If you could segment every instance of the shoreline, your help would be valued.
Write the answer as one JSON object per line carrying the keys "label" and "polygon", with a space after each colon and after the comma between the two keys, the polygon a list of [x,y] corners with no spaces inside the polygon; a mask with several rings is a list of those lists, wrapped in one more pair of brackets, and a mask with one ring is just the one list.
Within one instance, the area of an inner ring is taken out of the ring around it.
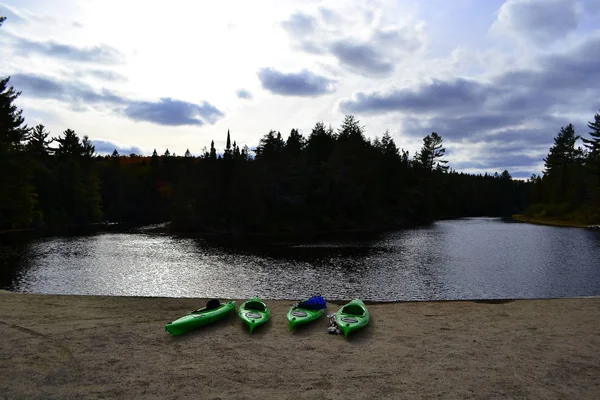
{"label": "shoreline", "polygon": [[522,214],[512,214],[512,220],[516,222],[533,224],[538,225],[550,226],[559,227],[578,228],[589,229],[592,225],[583,224],[572,221],[557,219],[551,219],[535,217],[527,217]]}
{"label": "shoreline", "polygon": [[[289,332],[285,315],[293,300],[265,300],[271,311],[271,320],[250,335],[236,313],[214,324],[176,338],[163,330],[165,324],[204,304],[205,299],[185,298],[53,295],[0,291],[0,355],[0,391],[6,399],[33,398],[253,398],[276,399],[317,398],[536,398],[555,399],[564,398],[595,399],[600,390],[597,372],[600,368],[600,336],[596,327],[600,316],[600,297],[549,299],[506,299],[492,303],[487,300],[407,301],[366,304],[372,316],[369,326],[348,337],[327,334],[328,320],[324,317],[308,326]],[[328,302],[327,314],[336,312],[344,302]]]}
{"label": "shoreline", "polygon": [[[533,297],[503,298],[478,298],[456,299],[429,299],[421,300],[417,299],[405,300],[368,300],[360,298],[367,305],[383,305],[406,304],[441,303],[457,303],[468,302],[494,304],[508,303],[518,301],[536,301],[559,300],[596,299],[600,300],[600,294],[598,295],[570,296],[566,297]],[[211,298],[199,297],[180,297],[158,296],[130,295],[84,294],[53,293],[21,292],[14,291],[7,289],[0,289],[0,295],[7,294],[65,297],[74,299],[79,298],[109,298],[120,299],[175,300],[188,301],[192,299],[203,301],[209,300]],[[294,303],[303,299],[287,298],[271,298],[259,296],[263,301],[274,302],[289,302]],[[327,304],[343,305],[355,298],[341,299],[326,299]],[[222,301],[235,301],[240,303],[249,299],[230,298],[223,297],[213,297]]]}

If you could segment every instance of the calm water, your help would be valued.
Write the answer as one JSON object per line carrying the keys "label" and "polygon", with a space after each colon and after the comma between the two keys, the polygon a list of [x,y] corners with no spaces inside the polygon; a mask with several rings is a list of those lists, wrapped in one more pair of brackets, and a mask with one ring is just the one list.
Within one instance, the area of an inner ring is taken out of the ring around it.
{"label": "calm water", "polygon": [[318,292],[328,299],[349,299],[357,296],[367,300],[407,300],[532,298],[600,295],[600,233],[578,229],[548,227],[504,222],[498,219],[479,218],[438,222],[430,226],[405,230],[372,238],[287,246],[269,246],[232,249],[208,244],[202,240],[142,232],[124,233],[100,233],[86,236],[34,239],[20,244],[3,242],[0,246],[0,287],[14,291],[61,294],[247,298],[256,295],[269,299],[298,299]]}

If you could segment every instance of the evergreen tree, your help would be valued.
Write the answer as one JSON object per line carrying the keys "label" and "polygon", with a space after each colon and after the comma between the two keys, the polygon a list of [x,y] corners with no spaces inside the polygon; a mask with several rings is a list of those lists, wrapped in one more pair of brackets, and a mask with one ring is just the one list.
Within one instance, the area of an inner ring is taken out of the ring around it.
{"label": "evergreen tree", "polygon": [[548,156],[544,159],[545,167],[544,174],[550,176],[557,175],[575,162],[577,151],[575,147],[576,142],[579,138],[579,136],[575,134],[575,130],[573,124],[569,124],[565,127],[562,127],[558,135],[554,139],[554,144],[550,149]]}
{"label": "evergreen tree", "polygon": [[433,132],[423,139],[423,147],[416,157],[417,163],[427,170],[432,171],[434,168],[438,170],[444,171],[448,170],[447,161],[442,159],[445,153],[445,149],[443,146],[443,138],[435,132]]}
{"label": "evergreen tree", "polygon": [[233,146],[233,158],[237,160],[241,158],[241,154],[240,149],[237,145],[236,141],[234,141]]}
{"label": "evergreen tree", "polygon": [[586,196],[589,206],[588,218],[590,222],[596,224],[600,223],[600,112],[594,115],[594,121],[588,122],[588,125],[590,138],[582,138],[583,142],[588,151],[585,163],[585,169],[587,173],[586,186]]}
{"label": "evergreen tree", "polygon": [[364,134],[364,128],[360,126],[360,122],[352,115],[346,115],[338,132],[337,140],[340,142],[352,141],[361,143],[365,141]]}
{"label": "evergreen tree", "polygon": [[187,149],[184,155],[185,158],[189,158],[192,157],[191,152],[190,153],[189,149]]}
{"label": "evergreen tree", "polygon": [[68,129],[63,132],[63,137],[53,138],[53,140],[57,142],[59,146],[56,150],[55,154],[60,157],[78,157],[84,154],[84,147],[76,133],[76,132],[71,129]]}
{"label": "evergreen tree", "polygon": [[247,160],[250,158],[249,151],[250,151],[247,145],[244,145],[241,151],[241,157],[243,160]]}
{"label": "evergreen tree", "polygon": [[21,92],[15,92],[13,87],[8,85],[10,77],[0,81],[0,228],[12,228],[27,227],[31,222],[33,215],[33,189],[30,182],[31,174],[31,164],[24,150],[24,145],[29,131],[22,116],[22,111],[13,104]]}
{"label": "evergreen tree", "polygon": [[119,158],[120,156],[119,151],[118,153],[117,149],[114,149],[114,150],[111,156],[113,158]]}
{"label": "evergreen tree", "polygon": [[568,124],[566,127],[562,127],[559,133],[554,139],[554,144],[550,149],[548,156],[544,160],[544,178],[549,183],[547,186],[547,198],[550,203],[557,203],[570,202],[574,200],[575,192],[578,188],[578,184],[581,177],[579,174],[582,161],[583,152],[581,148],[575,148],[576,142],[579,138],[572,124]]}
{"label": "evergreen tree", "polygon": [[272,130],[260,139],[259,143],[255,151],[257,160],[274,160],[278,158],[282,151],[285,146],[285,143],[282,138],[280,132],[276,132]]}
{"label": "evergreen tree", "polygon": [[230,132],[228,129],[227,134],[226,145],[223,156],[224,159],[228,159],[228,160],[232,158],[232,150],[231,143]]}
{"label": "evergreen tree", "polygon": [[158,168],[160,163],[160,159],[157,153],[156,149],[154,149],[151,158],[150,163],[153,168],[156,169]]}
{"label": "evergreen tree", "polygon": [[210,150],[209,159],[214,161],[215,159],[216,161],[217,157],[216,150],[214,145],[214,141],[211,141],[211,145]]}
{"label": "evergreen tree", "polygon": [[590,130],[589,134],[591,137],[590,139],[582,138],[585,146],[589,151],[589,155],[592,159],[596,159],[600,157],[600,113],[596,113],[594,117],[594,121],[588,122],[588,126]]}
{"label": "evergreen tree", "polygon": [[86,135],[81,141],[75,131],[68,129],[63,132],[63,136],[55,139],[59,146],[55,151],[58,158],[58,162],[54,173],[57,179],[58,191],[57,190],[58,202],[57,207],[61,210],[58,218],[61,222],[69,224],[84,224],[98,221],[101,217],[100,183],[94,169],[93,158],[95,148]]}
{"label": "evergreen tree", "polygon": [[27,146],[27,150],[36,156],[41,157],[50,155],[52,151],[50,145],[53,141],[53,139],[48,140],[50,133],[46,131],[44,124],[39,124],[31,130],[28,140]]}
{"label": "evergreen tree", "polygon": [[294,154],[299,155],[304,149],[306,142],[303,136],[299,133],[297,129],[292,129],[288,138],[285,145],[285,148],[288,154]]}

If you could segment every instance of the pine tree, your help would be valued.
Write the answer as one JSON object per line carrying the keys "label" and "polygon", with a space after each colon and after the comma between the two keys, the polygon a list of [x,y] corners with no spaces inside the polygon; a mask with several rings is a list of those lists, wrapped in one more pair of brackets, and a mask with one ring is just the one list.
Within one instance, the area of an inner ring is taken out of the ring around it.
{"label": "pine tree", "polygon": [[227,136],[226,145],[223,156],[224,159],[231,159],[232,157],[232,152],[231,143],[230,132],[229,129],[227,132]]}
{"label": "pine tree", "polygon": [[214,141],[211,141],[211,145],[210,150],[209,159],[214,161],[215,159],[216,161],[217,157],[216,150],[214,145]]}
{"label": "pine tree", "polygon": [[192,157],[191,152],[190,153],[189,149],[187,149],[184,155],[185,158],[189,158]]}
{"label": "pine tree", "polygon": [[423,147],[416,157],[417,163],[427,170],[432,171],[434,168],[438,170],[445,171],[448,169],[447,160],[440,159],[445,155],[445,149],[443,146],[443,138],[435,132],[433,132],[423,139]]}
{"label": "pine tree", "polygon": [[394,141],[391,137],[388,130],[386,130],[380,142],[381,147],[383,154],[387,155],[388,156],[397,156],[399,151]]}
{"label": "pine tree", "polygon": [[341,142],[351,141],[356,142],[365,142],[364,133],[364,128],[360,126],[360,121],[356,119],[353,115],[346,115],[338,132],[337,140]]}
{"label": "pine tree", "polygon": [[117,149],[114,149],[114,150],[111,156],[113,158],[119,158],[120,156],[119,151],[118,153]]}
{"label": "pine tree", "polygon": [[565,127],[562,127],[558,135],[554,139],[554,144],[550,149],[548,156],[544,160],[545,166],[544,175],[551,176],[557,174],[563,170],[568,166],[574,163],[576,155],[576,151],[575,147],[576,141],[580,138],[575,133],[574,125],[570,124]]}
{"label": "pine tree", "polygon": [[52,150],[49,145],[53,142],[53,139],[48,140],[50,133],[46,131],[45,125],[39,124],[32,129],[28,141],[27,146],[27,150],[33,154],[38,157],[46,156],[50,154]]}
{"label": "pine tree", "polygon": [[[10,77],[0,80],[0,228],[8,228],[27,227],[31,223],[33,207],[33,189],[30,182],[32,166],[28,156],[23,150],[29,131],[22,116],[22,111],[13,104],[21,92],[15,92],[14,87],[8,85]],[[5,20],[1,18],[0,25]]]}
{"label": "pine tree", "polygon": [[241,158],[244,160],[248,160],[250,156],[249,153],[250,150],[249,149],[247,145],[244,145],[242,149],[241,150]]}
{"label": "pine tree", "polygon": [[547,189],[548,199],[550,203],[560,203],[573,200],[573,190],[578,186],[578,182],[581,178],[577,172],[582,161],[583,150],[575,147],[576,142],[579,138],[572,124],[568,124],[566,127],[562,127],[559,133],[554,139],[554,144],[550,149],[548,156],[544,160],[545,165],[544,174],[544,179],[548,182]]}
{"label": "pine tree", "polygon": [[156,149],[154,149],[152,154],[150,163],[151,165],[154,169],[155,170],[157,169],[160,163],[160,159],[159,157]]}
{"label": "pine tree", "polygon": [[589,154],[591,158],[595,159],[600,157],[600,113],[596,113],[594,117],[594,121],[588,122],[588,126],[591,131],[589,133],[592,139],[582,138],[582,140],[586,148],[589,150]]}
{"label": "pine tree", "polygon": [[60,157],[77,157],[83,154],[83,146],[80,140],[75,131],[68,129],[63,132],[63,137],[53,138],[53,140],[57,142],[59,146],[56,150],[55,154]]}
{"label": "pine tree", "polygon": [[591,213],[592,217],[590,219],[592,223],[600,223],[600,112],[594,115],[594,121],[588,122],[589,134],[591,138],[582,138],[585,146],[588,150],[588,153],[585,161],[585,165],[587,174],[586,191],[587,191],[586,196],[588,200],[588,204],[591,205]]}
{"label": "pine tree", "polygon": [[286,151],[290,154],[295,154],[297,155],[301,153],[306,145],[306,142],[303,136],[299,133],[297,129],[292,129],[288,138],[285,145]]}
{"label": "pine tree", "polygon": [[234,141],[233,146],[233,158],[237,160],[241,158],[241,154],[240,149],[237,145],[236,141]]}

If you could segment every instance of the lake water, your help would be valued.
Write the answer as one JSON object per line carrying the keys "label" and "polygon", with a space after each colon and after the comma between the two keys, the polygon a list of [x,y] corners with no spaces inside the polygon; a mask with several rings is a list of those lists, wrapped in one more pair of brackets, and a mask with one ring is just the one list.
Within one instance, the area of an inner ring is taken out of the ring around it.
{"label": "lake water", "polygon": [[344,300],[356,297],[377,301],[570,297],[600,295],[600,232],[571,228],[559,228],[507,222],[490,217],[447,221],[440,221],[428,226],[369,237],[302,244],[235,248],[210,244],[201,239],[138,231],[123,233],[102,233],[73,237],[54,237],[15,241],[3,239],[0,245],[0,287],[11,291],[59,294],[242,298],[258,296],[268,299],[297,299],[318,293],[331,300]]}

